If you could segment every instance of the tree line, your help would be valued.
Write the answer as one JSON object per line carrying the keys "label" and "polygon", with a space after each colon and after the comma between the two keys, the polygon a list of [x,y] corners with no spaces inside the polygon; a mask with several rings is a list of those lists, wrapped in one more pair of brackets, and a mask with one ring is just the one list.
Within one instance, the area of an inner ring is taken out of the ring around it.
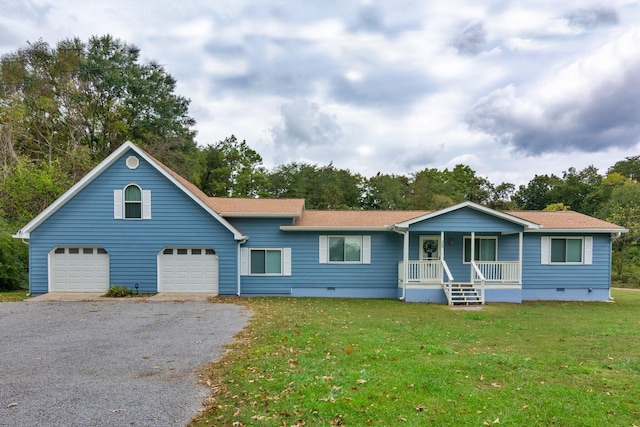
{"label": "tree line", "polygon": [[86,42],[76,38],[64,40],[53,46],[41,40],[0,57],[0,289],[24,286],[27,261],[26,246],[10,235],[35,216],[126,140],[130,140],[191,181],[212,197],[304,198],[308,209],[407,210],[439,209],[467,200],[502,210],[574,210],[614,222],[632,231],[615,242],[617,278],[636,277],[635,265],[640,264],[640,253],[636,252],[640,225],[640,156],[630,157],[613,164],[603,176],[592,165],[580,171],[570,167],[561,175],[537,175],[526,185],[490,182],[468,166],[460,164],[450,169],[427,168],[406,175],[379,173],[369,178],[336,166],[294,162],[266,170],[259,153],[233,135],[203,147],[195,143],[195,120],[188,115],[190,100],[176,94],[176,80],[157,62],[142,63],[139,48],[109,36],[92,37]]}

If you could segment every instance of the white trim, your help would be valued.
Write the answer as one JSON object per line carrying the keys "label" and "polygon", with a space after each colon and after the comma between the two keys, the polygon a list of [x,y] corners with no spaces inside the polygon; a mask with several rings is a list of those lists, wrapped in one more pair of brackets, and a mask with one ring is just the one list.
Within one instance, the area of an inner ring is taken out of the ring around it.
{"label": "white trim", "polygon": [[291,248],[283,248],[283,275],[286,276],[291,276],[292,274],[292,265]]}
{"label": "white trim", "polygon": [[347,232],[351,231],[356,232],[394,231],[394,226],[367,227],[349,226],[305,226],[285,225],[281,225],[280,228],[281,231],[306,231],[329,232]]}
{"label": "white trim", "polygon": [[583,260],[584,264],[588,265],[592,265],[593,263],[593,237],[591,236],[586,236],[584,237],[583,246]]}
{"label": "white trim", "polygon": [[468,201],[443,209],[439,210],[402,222],[395,224],[399,227],[408,227],[413,224],[464,208],[470,208],[507,221],[523,226],[528,229],[537,229],[541,227],[540,225],[490,208]]}
{"label": "white trim", "polygon": [[547,228],[545,229],[529,230],[525,230],[525,232],[530,233],[560,233],[565,234],[570,233],[575,234],[600,233],[626,233],[630,230],[622,228],[565,228],[551,229]]}
{"label": "white trim", "polygon": [[541,239],[541,264],[546,265],[550,264],[550,236],[542,236]]}
{"label": "white trim", "polygon": [[301,212],[291,213],[283,212],[285,213],[263,212],[224,212],[220,215],[226,218],[284,218],[301,217]]}
{"label": "white trim", "polygon": [[328,236],[324,235],[320,235],[319,238],[319,263],[323,264],[328,262]]}
{"label": "white trim", "polygon": [[249,275],[249,263],[250,255],[249,248],[243,246],[240,250],[240,274],[244,276]]}
{"label": "white trim", "polygon": [[124,214],[123,213],[123,190],[116,189],[115,191],[114,189],[114,219],[123,219]]}
{"label": "white trim", "polygon": [[129,150],[133,151],[146,161],[199,205],[233,234],[235,240],[242,240],[247,238],[244,235],[210,207],[185,187],[163,168],[134,144],[128,140],[119,147],[55,201],[21,229],[13,237],[18,238],[29,239],[30,233],[91,182],[105,170],[118,160]]}
{"label": "white trim", "polygon": [[371,236],[367,235],[363,235],[365,236],[362,236],[361,251],[361,256],[363,265],[364,264],[371,264]]}
{"label": "white trim", "polygon": [[141,215],[142,219],[151,219],[151,190],[142,190],[141,196],[142,200],[141,199],[142,205],[142,210]]}

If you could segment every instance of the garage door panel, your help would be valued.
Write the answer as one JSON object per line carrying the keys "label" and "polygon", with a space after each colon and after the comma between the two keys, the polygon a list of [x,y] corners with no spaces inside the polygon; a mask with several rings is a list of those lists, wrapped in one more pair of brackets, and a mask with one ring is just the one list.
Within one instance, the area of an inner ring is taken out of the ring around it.
{"label": "garage door panel", "polygon": [[51,276],[50,281],[51,290],[57,292],[106,292],[109,287],[109,255],[101,248],[56,248],[50,255],[49,259]]}
{"label": "garage door panel", "polygon": [[158,258],[159,266],[159,279],[158,288],[159,292],[195,292],[218,293],[218,258],[212,250],[208,248],[167,248],[161,252]]}

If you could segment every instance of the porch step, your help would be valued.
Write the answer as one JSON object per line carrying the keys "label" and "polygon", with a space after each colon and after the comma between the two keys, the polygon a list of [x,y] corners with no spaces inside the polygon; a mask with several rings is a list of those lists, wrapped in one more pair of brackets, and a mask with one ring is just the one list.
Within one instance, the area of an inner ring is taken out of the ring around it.
{"label": "porch step", "polygon": [[482,299],[478,291],[473,284],[469,283],[453,283],[450,288],[450,293],[447,295],[450,305],[459,305],[482,304]]}

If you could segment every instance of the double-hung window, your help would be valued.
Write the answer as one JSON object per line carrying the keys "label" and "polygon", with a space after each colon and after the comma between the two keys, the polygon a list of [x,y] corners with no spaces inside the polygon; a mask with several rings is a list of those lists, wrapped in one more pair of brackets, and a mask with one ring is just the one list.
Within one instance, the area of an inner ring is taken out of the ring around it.
{"label": "double-hung window", "polygon": [[328,236],[329,252],[329,262],[351,262],[360,263],[362,260],[362,236]]}
{"label": "double-hung window", "polygon": [[246,276],[252,275],[261,276],[291,276],[291,248],[253,248],[243,247],[241,250],[241,275]]}
{"label": "double-hung window", "polygon": [[593,242],[594,238],[591,236],[541,236],[541,264],[553,264],[557,265],[570,264],[582,264],[589,265],[593,263]]}
{"label": "double-hung window", "polygon": [[[476,237],[474,244],[474,261],[497,261],[497,237]],[[464,237],[464,263],[470,263],[471,259],[471,237]]]}
{"label": "double-hung window", "polygon": [[122,189],[118,189],[114,190],[114,219],[151,219],[151,190],[143,190],[138,184],[128,184]]}
{"label": "double-hung window", "polygon": [[250,275],[282,275],[282,249],[250,249]]}
{"label": "double-hung window", "polygon": [[319,238],[319,259],[320,263],[353,264],[371,264],[371,236],[353,235],[334,235],[330,236],[322,235]]}
{"label": "double-hung window", "polygon": [[582,263],[583,247],[583,240],[580,238],[551,238],[551,248],[550,259],[551,263]]}

